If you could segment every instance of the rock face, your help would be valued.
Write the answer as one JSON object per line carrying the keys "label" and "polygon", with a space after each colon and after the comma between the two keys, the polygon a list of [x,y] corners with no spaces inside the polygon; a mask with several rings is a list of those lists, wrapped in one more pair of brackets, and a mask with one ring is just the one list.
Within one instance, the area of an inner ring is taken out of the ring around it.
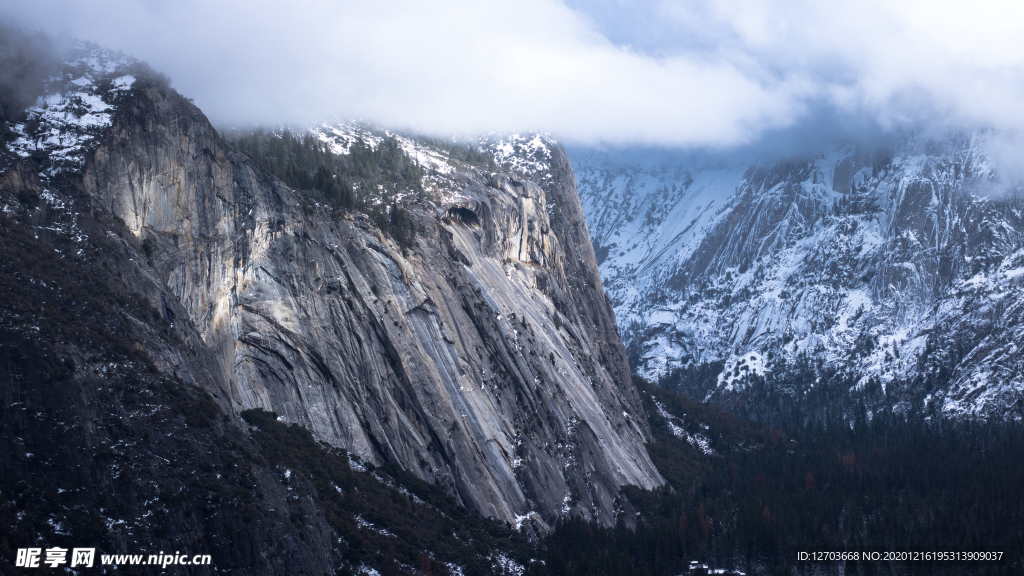
{"label": "rock face", "polygon": [[[539,182],[474,170],[451,173],[456,186],[445,198],[408,206],[418,231],[414,244],[402,248],[359,214],[330,215],[261,171],[249,159],[228,147],[197,108],[160,83],[142,82],[105,61],[102,75],[118,79],[95,104],[106,115],[75,150],[82,157],[79,190],[94,210],[118,218],[133,237],[122,257],[149,260],[138,289],[179,336],[188,353],[168,347],[152,351],[157,370],[206,388],[228,412],[262,407],[309,429],[320,440],[347,449],[369,463],[396,462],[419,477],[437,483],[483,514],[518,524],[529,518],[542,530],[562,514],[573,513],[611,526],[619,487],[629,484],[651,489],[663,482],[643,448],[649,433],[600,280],[567,156],[557,144],[544,140],[545,169]],[[39,153],[38,141],[22,127],[21,154]],[[70,178],[57,170],[47,178]]]}
{"label": "rock face", "polygon": [[586,151],[574,156],[581,194],[606,283],[626,341],[640,372],[653,379],[668,377],[697,397],[746,406],[742,413],[761,418],[770,407],[754,405],[775,394],[790,404],[817,395],[818,408],[851,417],[861,408],[963,417],[1019,418],[1024,369],[1017,351],[1024,340],[1022,273],[1024,264],[1023,207],[1015,184],[1002,182],[984,155],[984,134],[952,136],[941,140],[907,137],[873,148],[842,147],[790,162],[727,161],[715,167],[683,163],[616,164]]}

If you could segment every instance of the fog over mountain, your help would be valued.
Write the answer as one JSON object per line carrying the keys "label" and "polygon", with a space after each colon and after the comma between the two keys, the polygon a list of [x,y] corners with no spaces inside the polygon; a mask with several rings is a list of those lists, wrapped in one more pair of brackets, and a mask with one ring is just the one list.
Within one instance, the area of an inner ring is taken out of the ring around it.
{"label": "fog over mountain", "polygon": [[723,148],[785,135],[789,147],[827,135],[861,135],[898,128],[999,128],[1001,147],[1016,147],[1016,134],[1023,126],[1024,43],[1019,9],[997,1],[967,4],[906,2],[897,5],[871,0],[825,5],[807,1],[650,2],[645,4],[541,0],[483,3],[450,0],[428,3],[321,2],[306,0],[290,3],[185,0],[173,3],[121,0],[78,3],[59,0],[15,0],[0,7],[0,18],[59,37],[72,36],[126,51],[168,74],[177,88],[192,96],[217,124],[304,123],[335,116],[355,117],[398,128],[439,135],[539,129],[569,143]]}
{"label": "fog over mountain", "polygon": [[[286,6],[263,1],[6,0],[0,17],[0,574],[62,562],[63,553],[94,550],[96,567],[173,566],[181,574],[428,576],[676,576],[680,574],[1024,574],[1024,411],[1024,172],[1020,17],[998,4],[852,2],[825,8],[804,0],[650,2],[530,0],[481,4],[297,0]],[[856,551],[854,561],[807,561],[804,551]],[[870,562],[867,554],[903,550],[932,558]]]}

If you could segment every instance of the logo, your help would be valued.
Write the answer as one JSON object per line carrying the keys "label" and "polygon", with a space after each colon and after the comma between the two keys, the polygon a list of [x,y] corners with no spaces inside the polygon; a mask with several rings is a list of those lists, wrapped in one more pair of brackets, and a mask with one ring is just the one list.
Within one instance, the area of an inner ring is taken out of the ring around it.
{"label": "logo", "polygon": [[[43,548],[18,548],[15,567],[38,568],[41,562],[49,567],[54,568],[68,563],[67,555],[69,549],[55,547],[45,549],[45,557]],[[93,567],[95,556],[95,548],[74,548],[71,552],[70,567]]]}

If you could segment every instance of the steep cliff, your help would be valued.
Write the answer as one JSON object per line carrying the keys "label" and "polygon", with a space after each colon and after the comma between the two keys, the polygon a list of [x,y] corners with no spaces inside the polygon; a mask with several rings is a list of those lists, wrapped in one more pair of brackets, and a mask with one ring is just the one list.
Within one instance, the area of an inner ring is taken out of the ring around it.
{"label": "steep cliff", "polygon": [[682,384],[693,396],[743,406],[742,413],[761,417],[783,404],[850,417],[865,409],[965,417],[1019,418],[1024,385],[1018,351],[1022,337],[1022,208],[1018,185],[1000,175],[985,157],[986,134],[956,134],[937,139],[906,135],[874,146],[843,146],[787,162],[731,158],[717,165],[680,162],[616,165],[584,153],[576,159],[581,191],[609,291],[637,366],[647,376]]}
{"label": "steep cliff", "polygon": [[[450,162],[442,189],[403,202],[417,234],[406,246],[386,235],[363,213],[329,208],[287,187],[224,142],[199,110],[138,65],[92,48],[64,71],[63,87],[14,127],[6,179],[37,178],[32,192],[22,193],[7,185],[8,212],[14,213],[19,193],[41,195],[63,209],[70,249],[104,235],[119,275],[144,304],[173,339],[139,339],[156,373],[205,389],[228,415],[259,407],[310,430],[316,438],[374,464],[395,463],[416,476],[439,485],[485,515],[519,525],[528,520],[543,532],[559,515],[574,513],[610,526],[615,520],[617,495],[624,484],[651,488],[663,482],[643,448],[649,433],[601,285],[568,160],[558,144],[544,141],[547,175],[540,183]],[[84,211],[112,228],[75,236],[72,230]]]}

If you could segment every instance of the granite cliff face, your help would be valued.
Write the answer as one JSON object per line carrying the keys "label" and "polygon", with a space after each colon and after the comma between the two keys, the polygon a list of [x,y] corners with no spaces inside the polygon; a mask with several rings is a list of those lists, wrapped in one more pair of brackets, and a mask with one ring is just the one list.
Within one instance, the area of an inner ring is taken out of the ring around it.
{"label": "granite cliff face", "polygon": [[[396,463],[420,478],[436,483],[485,515],[519,525],[527,521],[543,532],[561,514],[577,514],[609,526],[616,520],[615,500],[623,484],[652,488],[663,483],[643,447],[650,435],[601,284],[568,159],[558,144],[543,140],[544,170],[533,180],[461,166],[448,165],[444,191],[406,204],[417,231],[413,244],[403,247],[384,234],[364,214],[328,210],[278,182],[224,142],[196,107],[158,82],[143,82],[111,62],[100,69],[82,63],[83,77],[104,76],[87,93],[85,117],[107,115],[83,128],[74,155],[63,154],[66,142],[45,140],[48,107],[14,130],[22,136],[12,150],[24,158],[43,154],[81,159],[44,172],[40,187],[50,190],[59,179],[74,181],[77,204],[114,219],[127,231],[119,257],[131,262],[137,290],[175,334],[179,345],[147,343],[156,370],[208,390],[228,414],[261,407],[310,430],[317,439],[345,449],[371,464]],[[23,162],[9,170],[9,179],[28,170]]]}

